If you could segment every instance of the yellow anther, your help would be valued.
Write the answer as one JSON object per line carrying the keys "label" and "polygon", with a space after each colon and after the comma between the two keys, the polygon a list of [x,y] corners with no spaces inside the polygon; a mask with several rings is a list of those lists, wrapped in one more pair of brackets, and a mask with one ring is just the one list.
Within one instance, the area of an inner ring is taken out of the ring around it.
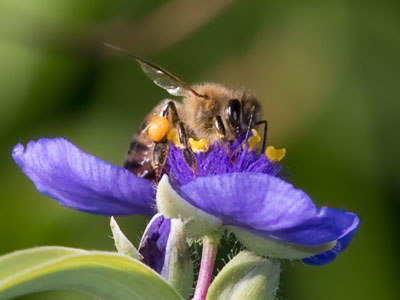
{"label": "yellow anther", "polygon": [[204,152],[208,150],[209,146],[208,142],[205,139],[195,140],[193,138],[189,138],[188,141],[191,148],[193,152]]}
{"label": "yellow anther", "polygon": [[252,130],[252,135],[248,140],[249,146],[248,151],[252,151],[255,146],[261,141],[261,138],[258,133],[257,130],[253,129]]}
{"label": "yellow anther", "polygon": [[148,133],[151,139],[156,142],[159,142],[164,139],[169,129],[169,123],[168,119],[162,116],[154,116],[151,120],[148,125]]}
{"label": "yellow anther", "polygon": [[273,146],[268,146],[266,149],[265,154],[269,161],[274,162],[280,161],[281,160],[285,157],[286,153],[286,149],[285,148],[279,149],[277,149]]}
{"label": "yellow anther", "polygon": [[172,141],[177,147],[180,147],[180,144],[178,132],[176,128],[172,128],[168,131],[167,135],[167,139],[168,141]]}

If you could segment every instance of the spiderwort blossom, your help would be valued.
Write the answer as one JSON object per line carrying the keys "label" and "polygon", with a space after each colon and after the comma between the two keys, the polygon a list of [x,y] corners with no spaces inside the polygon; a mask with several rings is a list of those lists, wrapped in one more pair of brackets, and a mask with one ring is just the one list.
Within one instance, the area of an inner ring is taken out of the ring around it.
{"label": "spiderwort blossom", "polygon": [[[204,234],[214,230],[225,229],[232,231],[245,246],[258,254],[280,258],[303,259],[306,263],[323,264],[332,260],[347,246],[358,226],[359,220],[355,214],[341,210],[324,207],[318,209],[307,195],[278,177],[280,169],[278,165],[269,161],[265,155],[260,155],[237,142],[227,147],[221,144],[211,145],[207,153],[196,153],[198,169],[196,174],[186,164],[181,150],[172,144],[165,171],[166,175],[160,182],[157,189],[157,208],[168,217],[181,218],[190,230],[194,236]],[[22,170],[35,184],[38,190],[58,200],[61,204],[86,212],[109,215],[141,214],[152,215],[156,212],[154,183],[145,179],[139,178],[121,167],[114,166],[82,151],[64,139],[41,139],[36,142],[30,141],[25,150],[21,143],[14,148],[13,157]],[[167,207],[159,198],[166,199],[176,207]]]}
{"label": "spiderwort blossom", "polygon": [[178,148],[172,147],[167,166],[169,175],[174,188],[171,187],[168,178],[164,177],[159,184],[157,196],[158,210],[170,217],[178,217],[183,218],[189,229],[193,228],[192,235],[202,235],[222,227],[232,231],[241,242],[250,249],[261,255],[283,258],[300,259],[309,264],[321,265],[330,262],[348,245],[359,224],[359,218],[354,214],[341,210],[324,207],[317,209],[311,199],[304,193],[278,177],[280,169],[276,163],[272,163],[263,155],[259,155],[254,151],[249,152],[239,144],[234,144],[227,150],[224,145],[214,145],[207,154],[197,154],[198,168],[198,176],[185,164],[183,154]]}

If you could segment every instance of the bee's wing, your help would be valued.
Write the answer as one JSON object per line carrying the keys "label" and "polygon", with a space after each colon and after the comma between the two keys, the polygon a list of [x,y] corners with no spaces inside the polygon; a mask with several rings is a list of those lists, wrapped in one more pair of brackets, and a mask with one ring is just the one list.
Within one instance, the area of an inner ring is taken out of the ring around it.
{"label": "bee's wing", "polygon": [[112,49],[123,53],[131,57],[137,61],[141,67],[143,71],[155,84],[164,89],[174,96],[186,96],[189,92],[199,97],[207,97],[198,93],[194,90],[187,84],[183,81],[171,73],[125,50],[116,46],[104,43],[104,45]]}
{"label": "bee's wing", "polygon": [[143,71],[155,84],[164,89],[174,96],[184,96],[191,92],[192,92],[191,88],[185,83],[166,71],[150,63],[139,58],[135,58],[141,67]]}

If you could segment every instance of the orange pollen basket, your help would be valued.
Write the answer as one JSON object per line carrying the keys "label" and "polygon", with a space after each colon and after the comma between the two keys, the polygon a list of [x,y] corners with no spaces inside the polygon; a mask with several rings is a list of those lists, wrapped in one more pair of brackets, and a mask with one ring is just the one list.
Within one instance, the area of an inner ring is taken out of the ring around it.
{"label": "orange pollen basket", "polygon": [[148,133],[151,139],[155,142],[160,142],[166,135],[169,129],[169,122],[167,118],[162,116],[154,116],[149,123],[148,128]]}

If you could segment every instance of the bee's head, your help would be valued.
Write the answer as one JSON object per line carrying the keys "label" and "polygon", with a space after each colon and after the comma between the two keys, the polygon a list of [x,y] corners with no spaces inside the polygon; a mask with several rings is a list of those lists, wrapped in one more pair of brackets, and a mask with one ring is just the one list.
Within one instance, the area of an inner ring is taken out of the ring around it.
{"label": "bee's head", "polygon": [[260,103],[256,99],[255,97],[248,93],[242,92],[240,95],[240,97],[229,99],[225,110],[225,120],[230,130],[234,133],[235,137],[237,137],[243,134],[250,128],[254,128],[255,124],[261,119],[262,112]]}
{"label": "bee's head", "polygon": [[206,98],[194,97],[187,97],[184,101],[187,120],[188,124],[194,129],[195,133],[198,138],[206,138],[210,143],[221,139],[229,141],[233,141],[241,135],[245,134],[249,128],[254,128],[256,122],[261,121],[261,105],[254,96],[249,93],[242,90],[231,90],[217,84],[209,83],[195,86],[194,87],[195,90],[206,96]]}

